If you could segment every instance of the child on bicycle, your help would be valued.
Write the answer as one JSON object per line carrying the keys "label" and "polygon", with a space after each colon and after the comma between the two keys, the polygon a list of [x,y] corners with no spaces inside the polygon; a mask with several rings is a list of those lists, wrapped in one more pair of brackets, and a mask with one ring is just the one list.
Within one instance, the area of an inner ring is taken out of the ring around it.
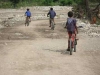
{"label": "child on bicycle", "polygon": [[70,18],[67,18],[66,26],[69,37],[68,40],[68,47],[67,51],[70,51],[69,39],[73,36],[77,37],[76,36],[76,33],[78,33],[78,30],[76,24],[76,20],[77,19],[73,18],[73,13],[74,12],[70,11],[68,13],[68,17]]}
{"label": "child on bicycle", "polygon": [[28,18],[31,23],[31,19],[30,16],[31,18],[31,13],[28,7],[27,10],[25,13],[26,19],[25,23],[26,25],[26,20],[27,22]]}
{"label": "child on bicycle", "polygon": [[50,21],[49,19],[50,25],[49,27],[51,27],[51,21],[53,20],[55,26],[54,16],[55,18],[56,14],[54,10],[52,9],[54,8],[50,8],[50,9],[49,13],[48,11],[47,18],[49,14],[50,18]]}

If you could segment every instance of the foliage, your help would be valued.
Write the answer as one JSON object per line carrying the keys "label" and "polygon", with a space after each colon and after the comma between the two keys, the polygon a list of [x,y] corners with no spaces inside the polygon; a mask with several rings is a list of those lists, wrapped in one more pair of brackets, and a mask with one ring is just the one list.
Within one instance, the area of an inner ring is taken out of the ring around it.
{"label": "foliage", "polygon": [[72,5],[73,1],[74,0],[60,0],[60,5],[64,6],[67,5]]}
{"label": "foliage", "polygon": [[47,6],[51,6],[53,4],[53,0],[44,0],[43,4]]}
{"label": "foliage", "polygon": [[1,8],[12,8],[12,3],[10,2],[1,2],[0,7]]}
{"label": "foliage", "polygon": [[[10,7],[12,7],[12,5],[15,7],[30,6],[37,6],[35,5],[40,6],[48,6],[59,5],[63,6],[72,5],[78,5],[76,4],[81,5],[86,5],[84,4],[85,2],[84,1],[86,0],[0,0],[0,7],[7,7],[8,5],[8,9]],[[88,0],[91,2],[99,2],[100,4],[100,0]],[[2,1],[3,4],[1,4]],[[5,6],[5,4],[6,4],[6,5]]]}
{"label": "foliage", "polygon": [[10,0],[12,3],[15,9],[16,6],[20,1],[21,0]]}

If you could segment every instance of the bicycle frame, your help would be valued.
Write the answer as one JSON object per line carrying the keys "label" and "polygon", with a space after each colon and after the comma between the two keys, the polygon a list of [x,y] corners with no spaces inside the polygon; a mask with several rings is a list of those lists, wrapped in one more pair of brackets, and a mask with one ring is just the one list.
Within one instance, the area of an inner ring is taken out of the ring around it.
{"label": "bicycle frame", "polygon": [[70,55],[72,55],[73,48],[74,48],[74,52],[76,52],[76,46],[77,42],[75,34],[72,34],[72,35],[69,42],[70,44]]}
{"label": "bicycle frame", "polygon": [[54,30],[54,28],[55,28],[53,19],[50,19],[51,25],[51,29]]}
{"label": "bicycle frame", "polygon": [[26,20],[25,27],[26,25],[29,26],[29,17],[26,17]]}

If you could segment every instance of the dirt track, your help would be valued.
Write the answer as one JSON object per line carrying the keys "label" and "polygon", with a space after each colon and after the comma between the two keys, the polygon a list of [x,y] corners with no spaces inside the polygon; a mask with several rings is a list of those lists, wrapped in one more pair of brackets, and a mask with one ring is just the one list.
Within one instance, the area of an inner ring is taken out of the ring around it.
{"label": "dirt track", "polygon": [[73,52],[73,55],[69,55],[69,53],[70,52],[66,51],[67,47],[67,36],[68,38],[66,31],[63,27],[65,27],[62,25],[57,23],[54,31],[50,30],[47,20],[42,20],[40,21],[32,21],[30,25],[31,26],[26,27],[23,25],[19,25],[7,28],[4,28],[0,30],[0,75],[100,75],[100,45],[100,39],[98,38],[91,38],[86,35],[85,36],[83,32],[79,32],[79,35],[80,39],[78,42],[77,48],[77,52]]}

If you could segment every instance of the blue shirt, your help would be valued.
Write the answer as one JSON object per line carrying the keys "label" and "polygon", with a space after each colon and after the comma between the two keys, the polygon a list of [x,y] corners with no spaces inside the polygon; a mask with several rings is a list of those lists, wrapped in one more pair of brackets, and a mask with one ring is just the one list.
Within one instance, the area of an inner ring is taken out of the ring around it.
{"label": "blue shirt", "polygon": [[50,15],[50,18],[54,18],[56,15],[55,11],[54,10],[50,10],[47,15]]}
{"label": "blue shirt", "polygon": [[28,18],[29,17],[31,16],[31,12],[30,11],[26,11],[25,14]]}
{"label": "blue shirt", "polygon": [[67,21],[66,26],[67,24],[67,30],[69,31],[73,31],[71,32],[75,31],[76,21],[76,19],[72,18],[68,18]]}

